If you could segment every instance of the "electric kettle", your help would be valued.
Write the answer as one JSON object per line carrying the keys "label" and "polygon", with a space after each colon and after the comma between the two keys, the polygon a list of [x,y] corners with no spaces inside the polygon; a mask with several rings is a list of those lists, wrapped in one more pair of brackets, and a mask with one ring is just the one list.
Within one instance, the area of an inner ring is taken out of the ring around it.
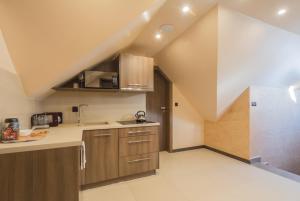
{"label": "electric kettle", "polygon": [[139,124],[140,123],[146,122],[146,115],[145,111],[139,111],[135,114],[136,120]]}

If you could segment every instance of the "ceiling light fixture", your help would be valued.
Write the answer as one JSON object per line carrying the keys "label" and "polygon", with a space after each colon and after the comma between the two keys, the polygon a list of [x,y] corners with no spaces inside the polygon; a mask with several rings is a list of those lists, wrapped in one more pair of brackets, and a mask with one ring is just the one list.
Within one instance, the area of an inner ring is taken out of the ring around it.
{"label": "ceiling light fixture", "polygon": [[182,10],[182,13],[186,14],[190,12],[191,8],[187,5],[186,5],[184,6],[183,6],[181,10]]}
{"label": "ceiling light fixture", "polygon": [[156,39],[159,40],[163,37],[162,36],[160,33],[156,33],[155,36]]}
{"label": "ceiling light fixture", "polygon": [[170,24],[162,24],[160,27],[160,31],[163,33],[170,33],[174,31],[174,25]]}
{"label": "ceiling light fixture", "polygon": [[149,12],[148,11],[144,11],[142,15],[145,21],[148,22],[149,22],[151,17],[150,16]]}
{"label": "ceiling light fixture", "polygon": [[276,13],[280,16],[281,16],[287,13],[287,10],[285,9],[281,9]]}

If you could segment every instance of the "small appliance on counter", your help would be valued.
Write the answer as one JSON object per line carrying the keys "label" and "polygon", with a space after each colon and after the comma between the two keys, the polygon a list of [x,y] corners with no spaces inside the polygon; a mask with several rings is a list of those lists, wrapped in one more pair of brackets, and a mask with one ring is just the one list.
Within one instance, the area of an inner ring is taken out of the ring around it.
{"label": "small appliance on counter", "polygon": [[141,123],[146,122],[146,112],[144,111],[139,111],[135,114],[136,120],[137,123]]}
{"label": "small appliance on counter", "polygon": [[120,123],[122,125],[128,125],[139,124],[143,124],[156,123],[151,121],[146,120],[146,112],[144,111],[138,111],[135,115],[136,120],[135,118],[135,120],[123,121],[118,121],[118,123]]}
{"label": "small appliance on counter", "polygon": [[20,129],[20,127],[19,122],[17,118],[8,118],[10,119],[5,119],[4,124],[4,125],[1,132],[2,136],[1,137],[1,141],[8,141],[17,140],[19,135]]}
{"label": "small appliance on counter", "polygon": [[31,120],[31,124],[32,128],[39,129],[39,128],[42,129],[52,127],[57,127],[58,125],[63,123],[63,113],[61,112],[48,112],[46,113],[36,114],[32,115]]}
{"label": "small appliance on counter", "polygon": [[147,124],[154,123],[156,122],[148,121],[147,120],[143,122],[137,122],[136,120],[132,120],[130,121],[118,121],[118,123],[120,123],[122,125],[126,125],[141,124]]}

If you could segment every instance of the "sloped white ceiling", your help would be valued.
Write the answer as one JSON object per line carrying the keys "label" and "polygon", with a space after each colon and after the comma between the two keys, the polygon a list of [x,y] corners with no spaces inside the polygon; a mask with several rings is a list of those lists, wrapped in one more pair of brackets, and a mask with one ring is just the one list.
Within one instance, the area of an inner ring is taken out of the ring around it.
{"label": "sloped white ceiling", "polygon": [[214,120],[216,119],[217,109],[217,55],[218,22],[218,8],[216,7],[210,11],[202,18],[191,27],[185,31],[182,35],[156,55],[155,59],[160,68],[167,74],[181,92],[205,119]]}
{"label": "sloped white ceiling", "polygon": [[285,87],[288,94],[288,87],[296,83],[300,80],[300,36],[286,31],[222,6],[218,6],[209,12],[188,29],[179,37],[157,54],[155,58],[158,64],[177,86],[181,92],[193,105],[204,118],[208,120],[216,120],[221,117],[236,99],[249,87],[254,85],[278,87]]}
{"label": "sloped white ceiling", "polygon": [[[216,2],[215,1],[201,0],[168,0],[157,13],[151,21],[145,28],[130,47],[128,51],[149,56],[153,56],[175,39],[187,29],[194,23],[210,9],[215,6]],[[161,31],[161,25],[168,24],[173,25],[173,32],[165,33]],[[189,5],[192,9],[192,13],[186,15],[182,14],[181,9],[185,5]],[[162,36],[162,39],[158,41],[154,38],[156,32],[161,32]]]}
{"label": "sloped white ceiling", "polygon": [[[250,16],[266,22],[275,26],[280,27],[294,33],[300,34],[300,0],[167,0],[167,1],[130,47],[129,51],[139,54],[154,56],[161,50],[169,44],[206,13],[213,7],[218,4],[220,4]],[[164,24],[170,24],[174,25],[174,30],[169,33],[162,33],[162,40],[158,41],[154,38],[155,33],[161,31],[160,26]],[[180,11],[184,5],[189,5],[191,9],[191,13],[185,15]],[[287,9],[286,15],[282,16],[278,16],[276,12],[280,9]]]}
{"label": "sloped white ceiling", "polygon": [[104,59],[112,54],[129,45],[136,37],[148,20],[145,16],[145,10],[150,17],[155,13],[164,2],[164,0],[87,0],[82,1],[72,0],[30,0],[26,1],[12,0],[0,0],[0,26],[7,44],[11,56],[18,73],[23,83],[25,90],[29,96],[38,97],[48,92],[53,87],[71,77],[82,70]]}
{"label": "sloped white ceiling", "polygon": [[268,24],[262,21],[255,19],[221,6],[219,9],[218,44],[218,80],[217,94],[218,103],[217,116],[221,116],[244,90],[253,85],[275,87],[285,87],[288,95],[288,87],[300,81],[300,35],[292,33]]}

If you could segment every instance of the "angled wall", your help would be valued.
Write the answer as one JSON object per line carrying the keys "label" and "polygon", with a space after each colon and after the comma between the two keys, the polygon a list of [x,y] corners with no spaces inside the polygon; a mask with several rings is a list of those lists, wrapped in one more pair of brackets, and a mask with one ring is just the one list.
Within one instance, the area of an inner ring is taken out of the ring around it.
{"label": "angled wall", "polygon": [[300,36],[286,31],[242,14],[219,5],[218,32],[218,47],[217,90],[217,105],[218,116],[221,116],[243,91],[250,86],[255,85],[278,87],[286,87],[300,81],[300,72],[299,68],[300,64]]}
{"label": "angled wall", "polygon": [[240,13],[219,5],[209,12],[188,29],[178,38],[156,55],[156,62],[173,81],[182,95],[186,98],[205,120],[205,144],[240,157],[247,159],[256,156],[250,152],[249,113],[249,93],[247,89],[253,85],[257,85],[273,87],[286,87],[298,83],[300,79],[300,36],[286,31]]}
{"label": "angled wall", "polygon": [[294,98],[289,92],[288,88],[263,87],[259,86],[252,86],[250,89],[250,100],[257,103],[257,107],[251,107],[250,110],[251,154],[253,157],[257,156],[261,157],[263,162],[267,162],[271,166],[283,169],[290,172],[300,175],[300,157],[298,153],[300,153],[300,126],[299,122],[300,116],[300,92],[296,89]]}
{"label": "angled wall", "polygon": [[13,63],[11,59],[4,40],[2,36],[1,29],[0,32],[0,91],[1,95],[0,102],[0,123],[6,118],[18,118],[21,124],[21,128],[30,128],[30,116],[34,113],[39,111],[39,104],[34,100],[29,98],[25,95],[23,87],[18,75],[15,70]]}
{"label": "angled wall", "polygon": [[[281,87],[285,90],[285,99],[289,86],[300,81],[300,73],[299,69],[300,63],[300,36],[275,27],[222,6],[219,6],[218,25],[218,54],[217,77],[217,122],[205,122],[205,144],[221,150],[246,159],[250,159],[257,156],[264,156],[275,164],[281,167],[286,167],[298,161],[282,157],[276,160],[273,158],[275,150],[274,144],[279,142],[282,131],[275,132],[273,137],[266,133],[262,129],[281,128],[276,120],[279,119],[280,114],[291,111],[288,106],[277,112],[276,107],[271,108],[267,106],[259,110],[275,114],[273,120],[265,118],[261,120],[266,122],[266,125],[259,124],[259,115],[256,116],[256,120],[251,119],[252,122],[256,122],[256,126],[249,125],[249,101],[241,94],[251,86]],[[290,125],[289,136],[286,141],[297,139],[291,136],[298,133],[297,127]],[[244,100],[243,107],[235,107],[243,98]],[[272,89],[268,94],[276,97]],[[265,106],[270,98],[269,96],[263,103]],[[254,129],[250,134],[249,128]],[[267,113],[261,117],[269,116]],[[273,153],[269,152],[273,147]],[[285,146],[281,143],[280,147]],[[259,143],[253,144],[254,141]],[[252,150],[249,149],[251,144]],[[276,95],[280,96],[280,92]]]}
{"label": "angled wall", "polygon": [[156,62],[174,83],[182,94],[196,109],[203,118],[213,120],[216,118],[217,100],[216,86],[217,86],[216,78],[217,74],[217,30],[218,8],[214,8],[183,33],[183,34],[160,52],[155,57]]}
{"label": "angled wall", "polygon": [[148,10],[149,16],[153,15],[166,0],[115,0],[103,1],[87,0],[81,1],[63,0],[33,0],[29,1],[7,0],[2,0],[0,3],[0,25],[13,61],[20,76],[25,89],[29,96],[39,97],[47,93],[53,87],[63,82],[82,70],[89,67],[94,64],[99,62],[117,52],[131,43],[141,30],[148,20],[144,17],[143,12]]}
{"label": "angled wall", "polygon": [[218,121],[214,122],[209,121],[205,121],[205,144],[211,147],[225,152],[248,160],[251,159],[250,148],[250,128],[249,124],[250,120],[249,105],[249,89],[246,89],[234,102],[226,112],[222,116]]}

